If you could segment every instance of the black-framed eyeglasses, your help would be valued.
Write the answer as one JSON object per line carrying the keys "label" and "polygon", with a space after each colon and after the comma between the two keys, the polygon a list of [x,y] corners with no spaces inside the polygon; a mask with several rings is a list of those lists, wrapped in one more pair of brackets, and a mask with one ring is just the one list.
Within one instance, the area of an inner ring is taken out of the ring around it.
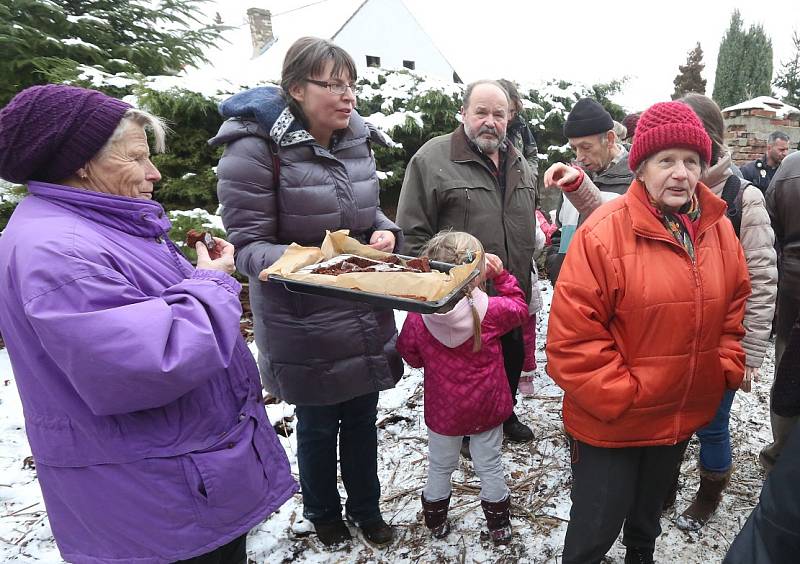
{"label": "black-framed eyeglasses", "polygon": [[354,96],[357,92],[357,86],[355,83],[347,84],[336,82],[330,82],[320,81],[308,78],[305,78],[307,82],[326,88],[333,94],[338,95],[344,95],[349,87]]}

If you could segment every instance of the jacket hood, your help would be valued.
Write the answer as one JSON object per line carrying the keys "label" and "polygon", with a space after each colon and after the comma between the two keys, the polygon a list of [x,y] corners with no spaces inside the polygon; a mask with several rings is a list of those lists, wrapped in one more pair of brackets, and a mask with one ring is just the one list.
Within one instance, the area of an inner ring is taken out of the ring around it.
{"label": "jacket hood", "polygon": [[[217,135],[208,142],[213,146],[222,145],[243,137],[254,135],[271,140],[277,145],[281,147],[316,141],[305,128],[304,124],[292,113],[285,100],[281,89],[277,87],[259,87],[236,94],[219,104],[219,111],[222,116],[229,119],[221,127]],[[339,132],[339,139],[359,139],[376,136],[357,112],[352,111],[348,128]],[[382,137],[379,142],[385,142]]]}
{"label": "jacket hood", "polygon": [[[472,337],[474,333],[472,312],[469,301],[465,295],[456,305],[453,309],[446,313],[421,315],[423,322],[434,338],[449,348],[456,348]],[[488,308],[489,297],[485,292],[478,288],[474,288],[471,293],[472,299],[478,311],[481,322],[485,319]]]}
{"label": "jacket hood", "polygon": [[705,185],[717,196],[721,196],[726,180],[732,175],[731,164],[731,158],[730,154],[726,152],[720,158],[716,164],[708,168],[702,180]]}

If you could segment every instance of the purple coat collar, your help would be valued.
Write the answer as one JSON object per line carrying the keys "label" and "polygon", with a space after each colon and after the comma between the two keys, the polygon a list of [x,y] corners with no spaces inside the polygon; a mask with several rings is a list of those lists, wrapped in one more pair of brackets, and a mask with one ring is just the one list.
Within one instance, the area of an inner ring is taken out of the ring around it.
{"label": "purple coat collar", "polygon": [[161,235],[170,230],[171,223],[162,206],[155,201],[125,197],[96,192],[61,185],[32,181],[28,185],[28,192],[34,196],[45,199],[90,220],[135,236],[150,237]]}

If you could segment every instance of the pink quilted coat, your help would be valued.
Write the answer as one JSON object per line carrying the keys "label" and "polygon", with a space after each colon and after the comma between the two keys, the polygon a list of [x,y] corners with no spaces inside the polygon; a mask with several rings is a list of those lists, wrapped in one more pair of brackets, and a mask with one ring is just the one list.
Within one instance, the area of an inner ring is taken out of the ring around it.
{"label": "pink quilted coat", "polygon": [[[528,320],[528,308],[524,294],[513,275],[504,270],[492,282],[499,295],[487,298],[482,307],[476,298],[481,317],[482,346],[479,352],[473,352],[473,335],[471,330],[459,333],[457,327],[471,327],[471,309],[464,299],[448,314],[433,314],[427,317],[449,316],[455,329],[446,338],[435,330],[439,338],[435,337],[420,314],[409,313],[397,341],[397,349],[408,364],[415,368],[424,368],[424,386],[425,420],[428,427],[437,433],[450,436],[464,436],[484,432],[497,426],[510,416],[513,406],[503,362],[500,337]],[[458,335],[455,343],[452,335]]]}

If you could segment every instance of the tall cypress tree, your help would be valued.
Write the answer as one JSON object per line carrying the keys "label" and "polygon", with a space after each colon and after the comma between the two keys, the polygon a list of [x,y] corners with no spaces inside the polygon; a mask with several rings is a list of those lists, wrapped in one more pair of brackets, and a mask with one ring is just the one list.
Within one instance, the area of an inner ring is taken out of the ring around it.
{"label": "tall cypress tree", "polygon": [[785,103],[796,107],[800,107],[800,36],[796,30],[793,34],[794,53],[793,58],[783,64],[774,82],[775,86],[783,89],[788,93],[781,99]]}
{"label": "tall cypress tree", "polygon": [[673,100],[677,99],[687,93],[693,92],[705,94],[707,81],[703,79],[701,73],[705,66],[702,62],[703,52],[699,41],[695,48],[688,53],[686,64],[679,66],[679,73],[674,80],[675,91],[672,95]]}
{"label": "tall cypress tree", "polygon": [[772,72],[772,44],[761,25],[751,25],[748,31],[744,31],[742,18],[738,10],[733,11],[729,27],[722,39],[718,55],[714,89],[712,98],[723,108],[760,95],[769,95]]}
{"label": "tall cypress tree", "polygon": [[[185,66],[205,61],[203,52],[206,47],[216,44],[224,27],[214,23],[203,23],[203,6],[208,0],[167,0],[157,3],[144,0],[5,0],[0,5],[0,42],[4,54],[0,58],[0,106],[4,105],[15,93],[31,85],[77,79],[81,73],[81,66],[112,75],[146,76],[174,74]],[[125,89],[111,90],[111,94],[121,95]]]}
{"label": "tall cypress tree", "polygon": [[773,70],[773,53],[771,40],[766,34],[761,24],[751,25],[745,37],[745,56],[742,61],[743,79],[743,97],[741,101],[758,96],[769,96],[771,92],[771,86]]}
{"label": "tall cypress tree", "polygon": [[721,41],[718,54],[714,88],[712,97],[722,108],[743,100],[738,100],[739,66],[744,45],[744,32],[742,28],[742,19],[738,10],[733,10],[729,27]]}

